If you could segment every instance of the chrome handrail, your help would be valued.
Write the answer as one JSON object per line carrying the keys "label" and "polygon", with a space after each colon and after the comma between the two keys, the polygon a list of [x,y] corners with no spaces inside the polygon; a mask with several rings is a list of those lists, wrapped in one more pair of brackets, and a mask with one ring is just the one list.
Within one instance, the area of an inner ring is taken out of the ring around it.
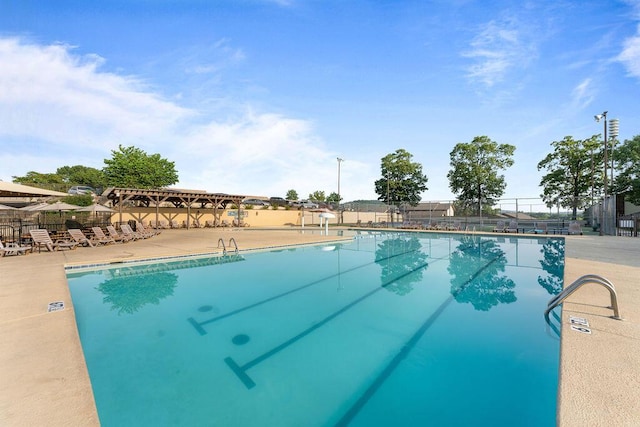
{"label": "chrome handrail", "polygon": [[236,239],[232,237],[229,241],[229,245],[227,246],[231,247],[232,242],[233,244],[233,245],[235,248],[235,253],[238,254],[238,248],[237,244],[235,240]]}
{"label": "chrome handrail", "polygon": [[588,274],[578,278],[570,285],[557,295],[550,300],[545,311],[545,319],[549,322],[549,312],[559,305],[563,303],[565,299],[576,291],[585,284],[590,283],[600,284],[605,287],[609,291],[611,299],[611,304],[610,308],[614,311],[613,319],[622,320],[619,313],[619,309],[617,299],[617,294],[614,285],[607,279],[601,276],[593,274]]}
{"label": "chrome handrail", "polygon": [[227,252],[225,244],[223,239],[221,238],[219,238],[217,247],[220,248],[220,245],[222,245],[223,251],[223,255],[226,255]]}

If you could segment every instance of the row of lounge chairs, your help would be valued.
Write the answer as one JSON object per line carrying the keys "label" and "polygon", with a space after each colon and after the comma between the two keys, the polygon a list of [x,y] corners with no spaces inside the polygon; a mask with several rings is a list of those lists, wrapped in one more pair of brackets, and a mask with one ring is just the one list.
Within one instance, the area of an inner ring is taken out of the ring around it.
{"label": "row of lounge chairs", "polygon": [[555,234],[562,234],[577,235],[577,234],[582,235],[582,229],[579,223],[575,221],[570,222],[568,228],[556,229],[549,230],[547,222],[535,222],[532,229],[526,229],[523,227],[519,227],[517,220],[511,220],[507,226],[504,221],[498,220],[492,232],[518,233],[520,229],[523,233],[540,234],[547,234],[551,231]]}
{"label": "row of lounge chairs", "polygon": [[[230,223],[224,219],[220,221],[216,219],[213,221],[206,220],[206,221],[195,220],[189,225],[194,228],[206,228],[229,227],[247,227],[250,225],[243,221],[239,221],[235,219]],[[170,221],[150,221],[148,226],[152,229],[167,229],[186,228],[187,226],[185,222],[179,223],[174,220]]]}
{"label": "row of lounge chairs", "polygon": [[68,229],[69,238],[52,238],[47,229],[35,229],[29,231],[32,241],[32,246],[18,246],[14,244],[10,246],[2,247],[2,256],[7,255],[22,254],[37,248],[39,252],[43,249],[50,251],[64,250],[67,249],[72,250],[79,246],[93,247],[103,245],[128,242],[133,240],[144,239],[157,235],[160,231],[147,229],[138,221],[135,232],[128,223],[120,226],[121,232],[118,232],[114,226],[106,226],[107,234],[101,227],[92,227],[91,230],[93,234],[88,237],[81,229]]}

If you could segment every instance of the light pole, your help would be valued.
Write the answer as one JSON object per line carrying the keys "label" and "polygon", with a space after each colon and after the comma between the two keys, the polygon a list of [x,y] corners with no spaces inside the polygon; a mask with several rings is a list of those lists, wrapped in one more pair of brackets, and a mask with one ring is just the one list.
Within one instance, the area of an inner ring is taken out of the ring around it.
{"label": "light pole", "polygon": [[339,221],[341,224],[342,220],[342,216],[340,212],[340,198],[341,200],[340,193],[340,175],[341,163],[345,160],[337,156],[338,167],[337,184],[337,196],[338,194],[337,201],[337,208]]}
{"label": "light pole", "polygon": [[605,219],[605,206],[607,195],[607,165],[608,161],[607,156],[608,147],[607,140],[607,110],[602,113],[594,116],[597,123],[604,119],[604,174],[603,197],[602,208],[600,216],[600,224],[599,235],[602,236],[604,235],[603,231]]}

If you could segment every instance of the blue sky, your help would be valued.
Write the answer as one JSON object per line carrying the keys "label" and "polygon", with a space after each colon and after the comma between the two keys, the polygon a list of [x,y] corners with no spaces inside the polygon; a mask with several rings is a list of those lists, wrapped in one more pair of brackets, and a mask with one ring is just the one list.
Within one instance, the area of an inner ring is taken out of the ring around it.
{"label": "blue sky", "polygon": [[60,166],[80,164],[100,168],[118,145],[133,145],[176,162],[180,180],[176,187],[246,195],[281,196],[293,188],[303,197],[316,190],[337,191],[337,157],[342,158],[340,190],[345,201],[377,198],[373,182],[380,177],[380,158],[400,148],[410,151],[429,179],[423,200],[445,200],[454,198],[448,186],[449,154],[456,144],[484,134],[496,142],[516,145],[515,165],[505,172],[507,188],[504,198],[540,196],[538,164],[550,150],[550,143],[569,135],[581,139],[603,132],[603,125],[592,118],[603,111],[620,120],[620,140],[639,135],[640,63],[640,1],[487,1],[181,0],[124,0],[96,1],[0,0],[0,179],[8,181],[29,171],[54,172]]}

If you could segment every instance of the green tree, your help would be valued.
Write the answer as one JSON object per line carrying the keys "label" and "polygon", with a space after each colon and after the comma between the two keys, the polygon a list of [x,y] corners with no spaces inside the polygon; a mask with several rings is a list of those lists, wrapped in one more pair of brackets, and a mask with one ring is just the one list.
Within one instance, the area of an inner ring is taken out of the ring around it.
{"label": "green tree", "polygon": [[[594,157],[594,152],[599,145],[598,136],[594,136],[585,140],[575,140],[570,136],[566,136],[563,140],[552,142],[553,152],[548,154],[537,166],[538,170],[546,170],[547,172],[542,178],[540,184],[543,189],[542,199],[549,207],[555,204],[563,207],[572,209],[572,219],[576,219],[578,209],[588,206],[592,200],[589,196],[592,192],[595,184],[594,177],[600,169],[594,166],[601,163]],[[597,178],[599,184],[602,178]]]}
{"label": "green tree", "polygon": [[297,191],[291,189],[287,191],[285,198],[288,200],[298,200],[298,195]]}
{"label": "green tree", "polygon": [[427,176],[423,174],[422,165],[416,162],[412,162],[413,155],[403,149],[399,149],[387,155],[381,159],[381,178],[375,181],[375,192],[379,195],[378,200],[385,202],[388,205],[394,205],[399,208],[402,204],[406,203],[415,206],[421,201],[421,194],[429,188],[425,185],[428,181]]}
{"label": "green tree", "polygon": [[51,184],[64,184],[64,180],[60,175],[51,173],[41,173],[33,171],[29,171],[25,176],[21,177],[17,176],[13,176],[13,182],[26,185]]}
{"label": "green tree", "polygon": [[506,188],[505,176],[498,173],[514,164],[513,155],[515,151],[515,146],[508,144],[498,144],[486,136],[476,136],[471,143],[458,143],[450,153],[450,164],[452,169],[448,172],[449,186],[452,191],[457,197],[458,202],[466,209],[476,205],[478,216],[482,211],[483,204],[488,207],[492,206],[496,200],[503,195]]}
{"label": "green tree", "polygon": [[625,140],[623,144],[619,146],[614,150],[613,155],[615,161],[617,165],[618,173],[612,186],[612,190],[617,193],[625,193],[625,200],[640,206],[640,135],[636,135],[630,140]]}
{"label": "green tree", "polygon": [[76,165],[74,166],[64,166],[57,169],[57,174],[62,178],[64,182],[70,185],[87,185],[96,188],[103,188],[106,184],[105,176],[102,170],[97,169],[80,165]]}
{"label": "green tree", "polygon": [[326,197],[326,201],[330,203],[339,203],[342,199],[336,192],[332,192]]}
{"label": "green tree", "polygon": [[106,179],[107,184],[118,187],[141,188],[150,189],[163,187],[175,184],[178,180],[178,175],[175,169],[175,163],[163,158],[158,154],[149,155],[141,149],[132,146],[128,147],[124,147],[120,145],[118,151],[112,150],[112,159],[104,159],[106,165],[103,169]]}
{"label": "green tree", "polygon": [[323,191],[318,190],[314,192],[309,194],[309,199],[315,201],[320,202],[324,202],[326,197],[324,191]]}

